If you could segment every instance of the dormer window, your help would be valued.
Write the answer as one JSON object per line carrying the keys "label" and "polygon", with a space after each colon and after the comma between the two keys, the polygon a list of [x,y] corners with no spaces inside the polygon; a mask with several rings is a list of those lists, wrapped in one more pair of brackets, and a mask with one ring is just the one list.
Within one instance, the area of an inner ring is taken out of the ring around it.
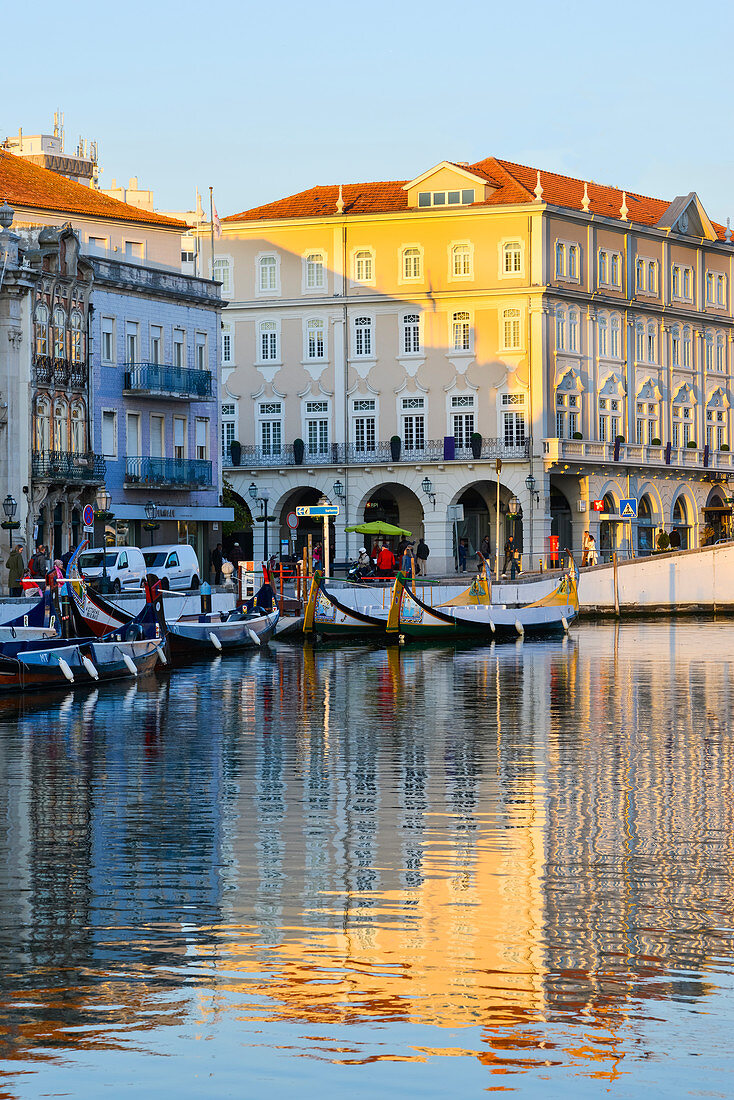
{"label": "dormer window", "polygon": [[475,189],[461,189],[463,190],[439,191],[427,191],[419,192],[418,197],[418,203],[419,207],[468,205],[474,203],[475,199]]}

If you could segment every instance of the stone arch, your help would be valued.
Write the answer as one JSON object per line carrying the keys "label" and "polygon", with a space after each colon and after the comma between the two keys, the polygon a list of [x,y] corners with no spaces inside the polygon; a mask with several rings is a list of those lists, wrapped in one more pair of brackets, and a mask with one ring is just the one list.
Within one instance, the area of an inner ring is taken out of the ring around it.
{"label": "stone arch", "polygon": [[[425,536],[425,510],[421,491],[418,486],[394,481],[383,481],[375,484],[363,493],[353,514],[352,523],[369,522],[380,519],[411,531],[411,538],[417,541],[421,536]],[[398,539],[387,540],[393,548]],[[428,500],[424,498],[426,505]]]}
{"label": "stone arch", "polygon": [[[270,514],[275,516],[273,523],[273,529],[277,535],[277,544],[274,548],[276,552],[280,547],[280,540],[289,538],[291,533],[287,523],[288,514],[295,511],[298,506],[316,505],[324,496],[324,491],[318,487],[303,484],[289,487],[276,502],[270,504]],[[323,520],[313,517],[301,517],[291,545],[294,546],[296,555],[300,556],[308,541],[308,535],[312,535],[312,546],[323,541]],[[333,519],[330,523],[330,546],[335,547],[334,525]]]}
{"label": "stone arch", "polygon": [[696,527],[697,503],[684,484],[673,496],[670,507],[670,517],[671,535],[676,530],[680,538],[680,549],[687,549],[693,546]]}
{"label": "stone arch", "polygon": [[732,529],[732,507],[726,503],[726,487],[714,484],[708,493],[705,504],[702,509],[704,527],[701,533],[701,545],[709,545],[714,544],[720,540],[730,538]]}
{"label": "stone arch", "polygon": [[659,494],[652,483],[646,481],[638,491],[637,548],[638,554],[643,556],[651,554],[655,546],[656,531],[662,521],[663,509]]}

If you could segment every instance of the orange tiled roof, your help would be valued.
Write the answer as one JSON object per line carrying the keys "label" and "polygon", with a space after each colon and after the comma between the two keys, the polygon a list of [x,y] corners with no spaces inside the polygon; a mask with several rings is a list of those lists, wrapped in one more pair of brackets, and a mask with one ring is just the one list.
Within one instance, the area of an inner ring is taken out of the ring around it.
{"label": "orange tiled roof", "polygon": [[119,201],[90,188],[76,183],[52,171],[0,149],[0,202],[7,201],[11,206],[15,206],[65,214],[107,218],[166,228],[185,228],[184,223]]}
{"label": "orange tiled roof", "polygon": [[[491,157],[475,163],[456,165],[488,181],[495,189],[487,199],[474,206],[489,206],[534,202],[538,169]],[[315,187],[273,202],[223,218],[223,222],[250,221],[336,215],[336,206],[339,190],[338,184]],[[406,180],[343,185],[344,214],[386,213],[407,210],[407,192],[403,190]],[[551,205],[581,211],[585,181],[541,170],[541,184],[543,188],[543,201]],[[653,227],[668,209],[669,201],[651,198],[627,190],[626,199],[629,222]],[[619,220],[623,194],[621,189],[586,181],[590,213]],[[720,239],[724,239],[724,227],[713,223]]]}

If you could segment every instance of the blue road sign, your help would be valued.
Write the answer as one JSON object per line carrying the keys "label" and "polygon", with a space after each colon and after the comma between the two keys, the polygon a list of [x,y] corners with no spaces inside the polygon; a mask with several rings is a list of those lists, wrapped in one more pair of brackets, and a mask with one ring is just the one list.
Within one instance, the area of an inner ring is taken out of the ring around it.
{"label": "blue road sign", "polygon": [[88,504],[84,506],[83,513],[83,524],[85,528],[89,528],[93,527],[94,521],[94,511],[92,505]]}
{"label": "blue road sign", "polygon": [[295,511],[297,517],[316,517],[335,516],[339,515],[339,506],[335,505],[318,505],[314,506],[300,506],[296,507]]}
{"label": "blue road sign", "polygon": [[638,502],[636,498],[628,498],[620,500],[620,514],[622,518],[631,520],[637,518]]}

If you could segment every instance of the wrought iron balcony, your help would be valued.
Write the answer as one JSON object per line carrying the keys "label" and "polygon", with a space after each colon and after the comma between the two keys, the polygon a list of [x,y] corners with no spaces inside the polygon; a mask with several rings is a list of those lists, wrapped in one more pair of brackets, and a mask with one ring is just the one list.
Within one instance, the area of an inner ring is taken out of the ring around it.
{"label": "wrought iron balcony", "polygon": [[212,464],[210,460],[163,458],[144,456],[128,456],[126,460],[125,487],[146,489],[165,488],[187,489],[212,486]]}
{"label": "wrought iron balcony", "polygon": [[55,358],[48,356],[36,356],[34,366],[35,384],[41,386],[48,386],[52,384],[62,387],[69,386],[74,389],[85,389],[87,385],[87,363],[71,361],[64,358]]}
{"label": "wrought iron balcony", "polygon": [[512,446],[497,438],[483,438],[479,459],[475,457],[471,447],[459,447],[454,444],[453,451],[448,443],[453,437],[445,439],[424,441],[423,447],[409,448],[402,443],[399,458],[393,458],[390,441],[380,441],[370,448],[361,448],[354,444],[331,444],[322,449],[310,452],[306,447],[301,463],[296,463],[293,444],[288,444],[267,448],[242,445],[239,465],[243,467],[283,467],[301,465],[306,467],[329,465],[391,465],[399,463],[454,462],[473,462],[500,458],[504,461],[525,461],[529,452],[528,442]]}
{"label": "wrought iron balcony", "polygon": [[210,371],[151,363],[125,363],[124,368],[124,392],[134,394],[144,394],[150,397],[174,398],[186,400],[195,399],[207,399],[212,397],[212,377]]}
{"label": "wrought iron balcony", "polygon": [[105,480],[106,466],[104,458],[91,452],[87,453],[52,451],[33,451],[32,456],[32,475],[35,480],[70,483],[101,483]]}

